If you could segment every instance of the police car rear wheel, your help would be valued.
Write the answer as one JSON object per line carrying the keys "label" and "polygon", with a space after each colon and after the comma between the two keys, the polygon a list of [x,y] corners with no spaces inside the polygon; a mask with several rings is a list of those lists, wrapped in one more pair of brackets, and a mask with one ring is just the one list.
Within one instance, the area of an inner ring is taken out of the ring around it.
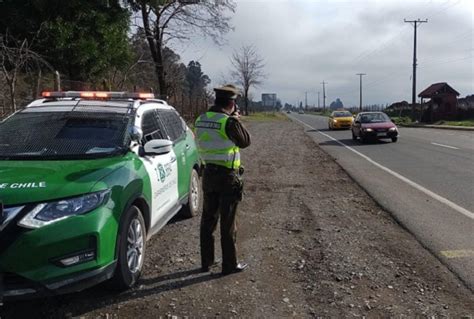
{"label": "police car rear wheel", "polygon": [[137,282],[140,276],[145,255],[146,241],[146,232],[145,223],[141,212],[136,206],[132,206],[127,211],[124,216],[120,230],[120,239],[118,243],[119,247],[117,266],[115,274],[112,280],[113,287],[120,290],[124,290],[133,287]]}
{"label": "police car rear wheel", "polygon": [[191,176],[188,197],[188,203],[183,207],[182,212],[182,216],[186,218],[190,218],[195,216],[199,214],[201,210],[202,204],[202,196],[201,183],[199,175],[197,171],[193,168]]}

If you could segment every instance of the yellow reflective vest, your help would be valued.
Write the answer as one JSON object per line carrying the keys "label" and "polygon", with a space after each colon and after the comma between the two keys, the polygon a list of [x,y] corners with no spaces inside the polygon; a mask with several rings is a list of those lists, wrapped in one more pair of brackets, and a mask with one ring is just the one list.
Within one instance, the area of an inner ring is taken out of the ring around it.
{"label": "yellow reflective vest", "polygon": [[228,114],[213,112],[207,112],[198,117],[195,123],[195,131],[197,139],[197,143],[201,158],[204,162],[204,164],[213,164],[223,166],[232,169],[236,169],[240,167],[240,150],[227,135],[225,130],[226,124],[229,118]]}

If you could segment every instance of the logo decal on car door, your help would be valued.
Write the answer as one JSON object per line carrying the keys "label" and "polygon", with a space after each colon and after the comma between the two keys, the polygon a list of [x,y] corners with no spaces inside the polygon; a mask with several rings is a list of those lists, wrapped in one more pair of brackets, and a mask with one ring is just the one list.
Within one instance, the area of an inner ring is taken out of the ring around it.
{"label": "logo decal on car door", "polygon": [[161,163],[159,163],[157,168],[156,171],[160,181],[163,183],[165,181],[166,177],[166,175],[167,175],[163,166]]}

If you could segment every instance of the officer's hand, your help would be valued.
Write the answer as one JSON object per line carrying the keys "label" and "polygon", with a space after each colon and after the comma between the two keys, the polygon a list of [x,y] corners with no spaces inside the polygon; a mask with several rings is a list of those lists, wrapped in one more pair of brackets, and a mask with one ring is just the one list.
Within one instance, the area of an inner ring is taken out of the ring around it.
{"label": "officer's hand", "polygon": [[240,120],[241,117],[240,112],[236,111],[232,113],[231,116],[238,120]]}

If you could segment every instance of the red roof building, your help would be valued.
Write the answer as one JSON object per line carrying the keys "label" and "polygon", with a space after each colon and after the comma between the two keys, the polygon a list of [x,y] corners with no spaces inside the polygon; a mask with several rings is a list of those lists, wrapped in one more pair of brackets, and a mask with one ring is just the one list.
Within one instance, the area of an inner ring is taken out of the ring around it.
{"label": "red roof building", "polygon": [[427,104],[428,108],[424,113],[423,111],[422,120],[424,122],[434,122],[440,120],[444,120],[455,119],[457,114],[457,98],[460,94],[445,82],[437,83],[431,85],[420,93],[417,96],[422,98],[422,106],[423,104],[423,99],[430,99]]}

